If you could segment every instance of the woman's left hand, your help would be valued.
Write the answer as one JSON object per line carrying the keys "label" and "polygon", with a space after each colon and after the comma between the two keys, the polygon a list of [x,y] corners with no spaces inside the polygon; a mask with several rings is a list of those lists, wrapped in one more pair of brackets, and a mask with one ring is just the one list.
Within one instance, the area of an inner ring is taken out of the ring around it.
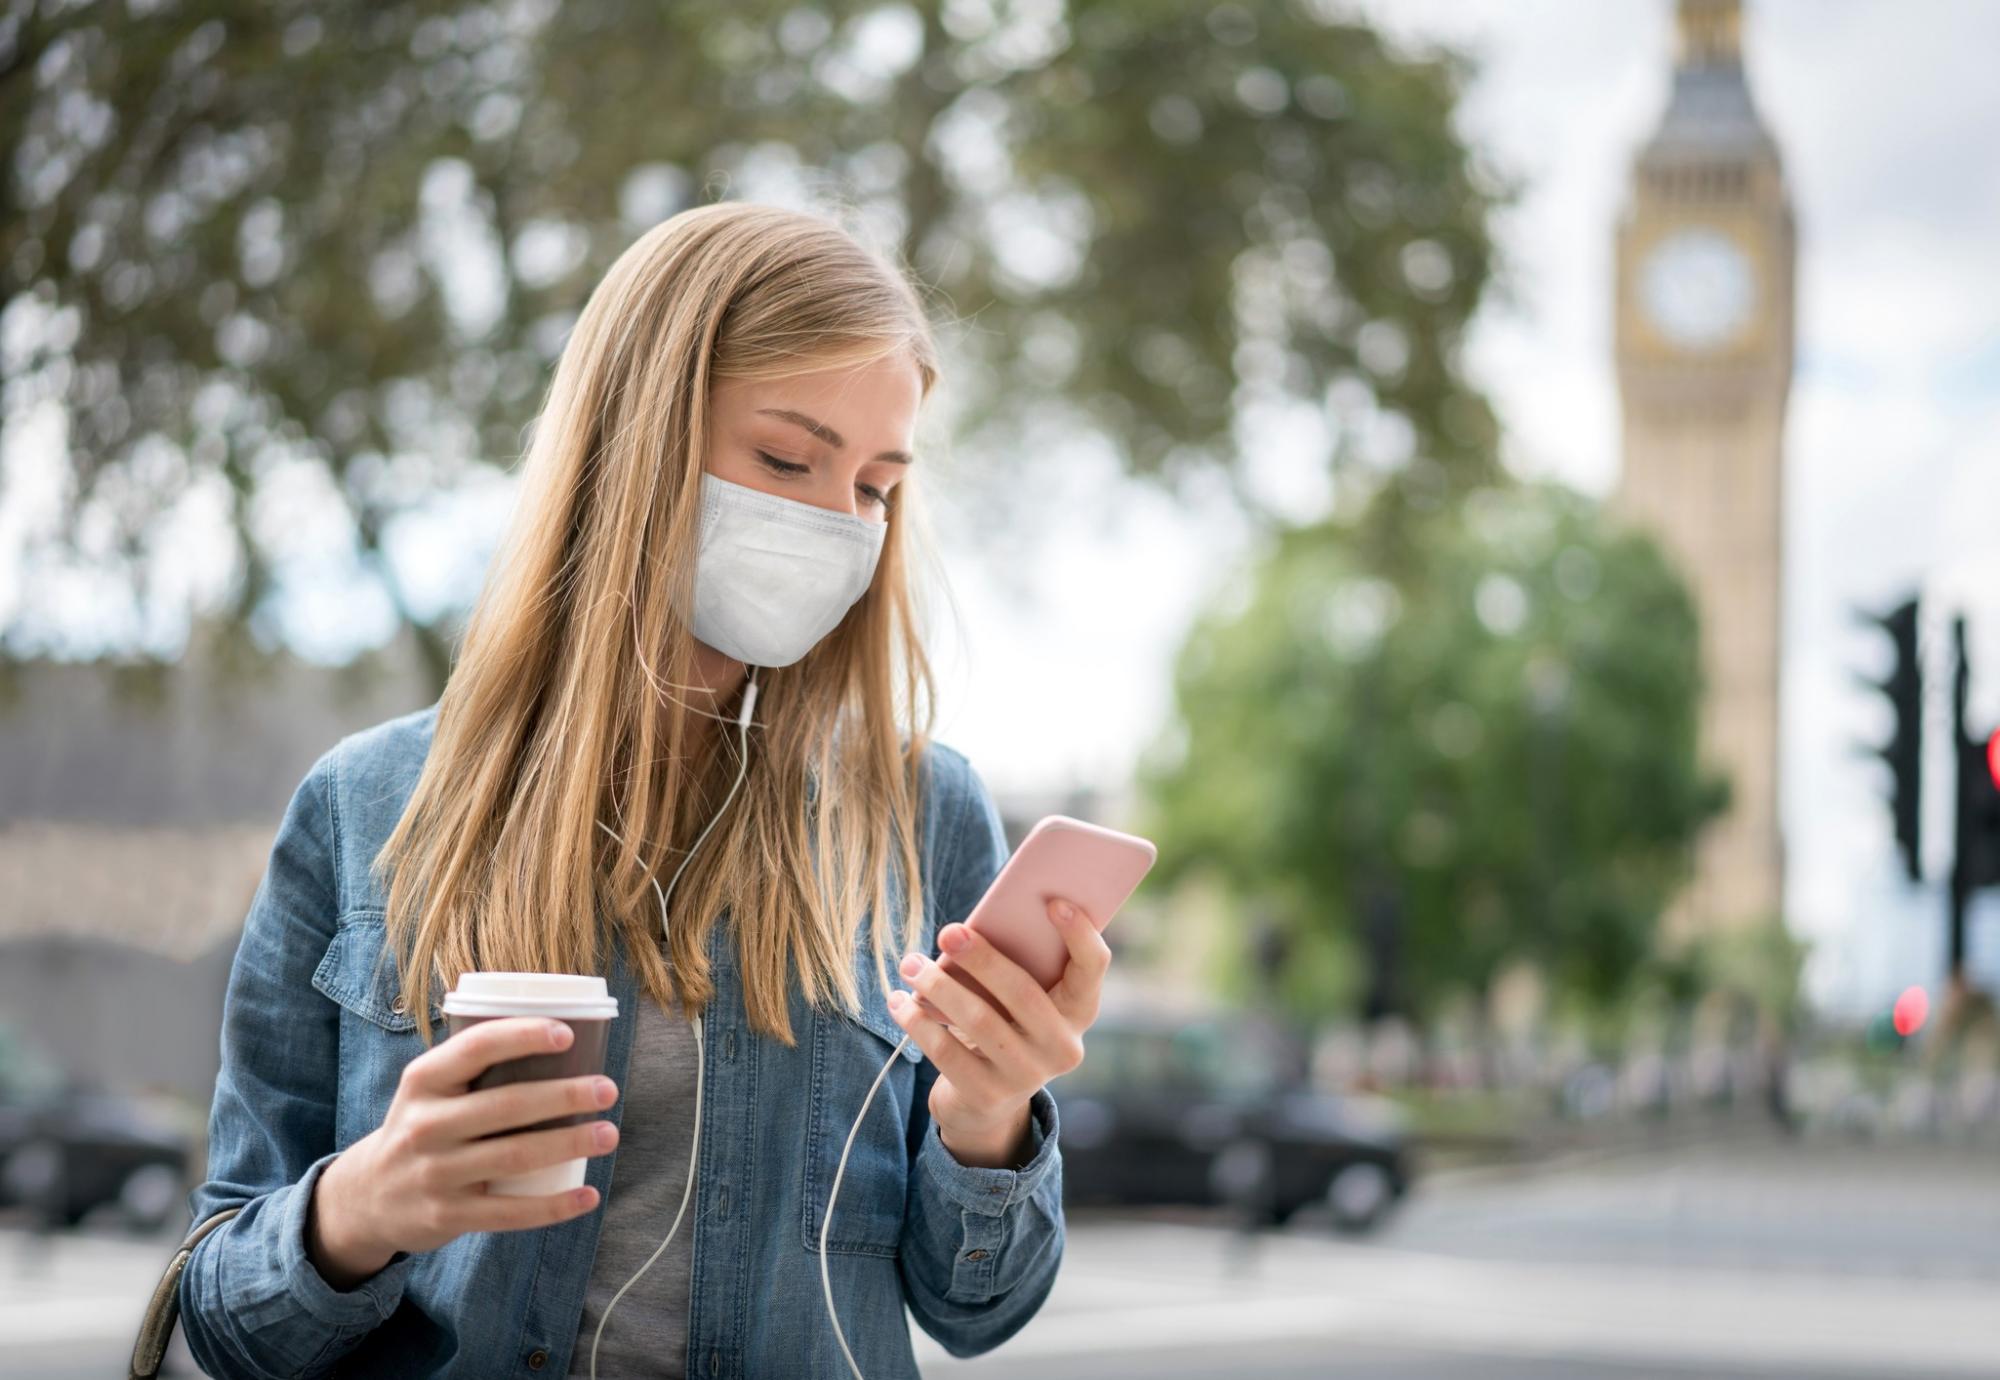
{"label": "woman's left hand", "polygon": [[941,1021],[900,990],[888,995],[891,1015],[940,1071],[929,1096],[929,1109],[947,1149],[963,1164],[985,1167],[1013,1168],[1025,1159],[1030,1099],[1048,1080],[1077,1068],[1083,1057],[1082,1033],[1095,1021],[1111,952],[1088,915],[1057,897],[1049,903],[1049,916],[1068,946],[1069,958],[1058,984],[1046,990],[1030,974],[963,923],[948,924],[939,933],[939,946],[955,965],[993,996],[998,1007],[924,954],[906,954],[899,969],[924,1003],[942,1015]]}

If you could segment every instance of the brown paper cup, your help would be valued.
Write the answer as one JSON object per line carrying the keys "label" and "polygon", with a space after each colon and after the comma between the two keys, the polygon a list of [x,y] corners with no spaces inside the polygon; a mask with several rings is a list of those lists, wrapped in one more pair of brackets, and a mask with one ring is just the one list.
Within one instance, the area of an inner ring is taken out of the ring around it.
{"label": "brown paper cup", "polygon": [[[489,972],[464,974],[444,1002],[450,1037],[485,1021],[514,1016],[536,1016],[564,1021],[575,1034],[568,1049],[501,1061],[489,1067],[470,1084],[473,1090],[538,1079],[569,1078],[603,1072],[610,1023],[618,1011],[602,977],[562,974]],[[518,1175],[489,1181],[489,1193],[510,1196],[538,1196],[566,1191],[583,1185],[588,1157],[578,1157]],[[510,1135],[584,1123],[598,1118],[595,1112],[571,1114],[493,1134]]]}

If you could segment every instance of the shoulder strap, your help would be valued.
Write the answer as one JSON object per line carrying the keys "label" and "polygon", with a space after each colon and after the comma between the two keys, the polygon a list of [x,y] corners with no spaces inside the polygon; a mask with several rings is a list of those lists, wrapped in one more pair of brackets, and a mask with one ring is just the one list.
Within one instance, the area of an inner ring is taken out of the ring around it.
{"label": "shoulder strap", "polygon": [[178,1317],[178,1282],[195,1247],[205,1236],[241,1210],[239,1205],[216,1212],[195,1227],[175,1252],[149,1301],[140,1325],[131,1360],[128,1380],[155,1380]]}

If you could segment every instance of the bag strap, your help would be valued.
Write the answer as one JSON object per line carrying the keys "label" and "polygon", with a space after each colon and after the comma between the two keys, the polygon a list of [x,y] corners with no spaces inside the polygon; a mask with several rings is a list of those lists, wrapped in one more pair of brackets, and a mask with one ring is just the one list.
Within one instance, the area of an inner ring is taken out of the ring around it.
{"label": "bag strap", "polygon": [[195,1227],[174,1254],[150,1299],[140,1325],[131,1360],[128,1380],[155,1380],[179,1315],[178,1282],[195,1248],[204,1237],[239,1212],[242,1204],[218,1211]]}

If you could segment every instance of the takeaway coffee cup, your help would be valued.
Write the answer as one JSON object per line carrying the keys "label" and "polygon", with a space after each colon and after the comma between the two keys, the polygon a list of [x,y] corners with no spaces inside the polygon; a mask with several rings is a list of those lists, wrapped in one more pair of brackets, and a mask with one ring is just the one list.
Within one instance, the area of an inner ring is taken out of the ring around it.
{"label": "takeaway coffee cup", "polygon": [[[507,1060],[491,1065],[470,1086],[475,1090],[518,1082],[599,1074],[603,1071],[609,1025],[618,1010],[603,977],[525,972],[478,972],[462,974],[455,989],[446,995],[443,1005],[451,1037],[483,1021],[516,1016],[533,1016],[562,1020],[575,1034],[568,1049]],[[535,1196],[562,1192],[583,1185],[588,1159],[578,1158],[488,1183],[489,1193],[513,1196]],[[567,1115],[496,1133],[506,1135],[579,1124],[598,1118],[597,1112]]]}

